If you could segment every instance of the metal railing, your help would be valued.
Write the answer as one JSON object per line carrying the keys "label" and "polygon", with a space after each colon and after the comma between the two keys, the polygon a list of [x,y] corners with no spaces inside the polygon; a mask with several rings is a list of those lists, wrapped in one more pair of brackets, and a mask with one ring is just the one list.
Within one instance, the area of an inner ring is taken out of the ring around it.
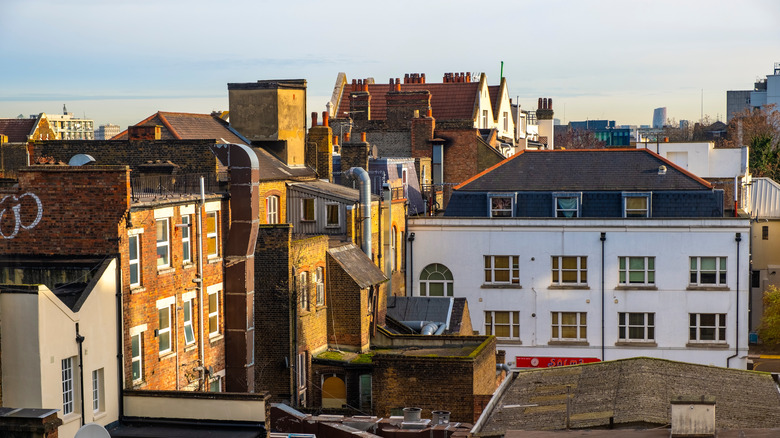
{"label": "metal railing", "polygon": [[165,199],[187,195],[196,195],[200,193],[200,177],[204,176],[204,182],[205,192],[212,193],[224,191],[229,180],[227,173],[222,172],[203,175],[199,174],[150,175],[139,176],[130,178],[133,201],[144,200]]}

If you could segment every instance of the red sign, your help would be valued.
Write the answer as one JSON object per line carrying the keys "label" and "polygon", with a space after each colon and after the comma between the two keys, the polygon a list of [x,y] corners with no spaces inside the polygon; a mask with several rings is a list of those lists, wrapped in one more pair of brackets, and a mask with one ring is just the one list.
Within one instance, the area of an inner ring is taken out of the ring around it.
{"label": "red sign", "polygon": [[544,368],[561,366],[574,365],[589,363],[600,362],[600,359],[596,358],[557,357],[516,357],[516,367],[521,368]]}

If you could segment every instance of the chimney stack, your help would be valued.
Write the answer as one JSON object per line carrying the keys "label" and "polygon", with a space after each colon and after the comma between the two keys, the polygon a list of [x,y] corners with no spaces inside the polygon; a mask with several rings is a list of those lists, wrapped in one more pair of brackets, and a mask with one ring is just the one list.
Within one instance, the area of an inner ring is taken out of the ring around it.
{"label": "chimney stack", "polygon": [[311,127],[319,126],[318,125],[317,112],[312,112],[311,115]]}

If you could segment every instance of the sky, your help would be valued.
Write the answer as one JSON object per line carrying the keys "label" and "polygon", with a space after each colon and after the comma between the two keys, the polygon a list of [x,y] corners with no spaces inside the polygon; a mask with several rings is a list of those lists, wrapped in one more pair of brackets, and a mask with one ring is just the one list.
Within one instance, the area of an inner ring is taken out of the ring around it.
{"label": "sky", "polygon": [[202,113],[228,109],[227,84],[265,79],[304,78],[308,83],[308,111],[324,111],[339,72],[345,72],[348,78],[372,78],[381,83],[408,73],[425,73],[428,82],[440,82],[444,72],[486,73],[489,85],[499,85],[502,61],[510,96],[526,109],[535,109],[538,97],[553,98],[555,117],[563,121],[609,119],[621,124],[651,124],[653,108],[666,107],[669,119],[698,121],[702,114],[725,120],[727,90],[751,90],[755,80],[772,73],[775,62],[780,62],[780,1],[774,0],[509,0],[505,1],[417,0],[369,1],[159,0],[0,0],[0,119],[40,113],[61,114],[64,103],[75,116],[128,127],[159,111]]}

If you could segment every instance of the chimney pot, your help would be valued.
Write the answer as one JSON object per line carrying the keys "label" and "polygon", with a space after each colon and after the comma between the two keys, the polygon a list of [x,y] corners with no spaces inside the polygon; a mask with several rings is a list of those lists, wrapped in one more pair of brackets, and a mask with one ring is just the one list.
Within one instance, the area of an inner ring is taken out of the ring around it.
{"label": "chimney pot", "polygon": [[313,127],[318,125],[317,116],[317,112],[312,112],[311,115],[311,126]]}
{"label": "chimney pot", "polygon": [[542,97],[538,98],[538,109],[543,109],[542,104],[542,98],[540,98]]}
{"label": "chimney pot", "polygon": [[322,116],[323,126],[328,127],[329,125],[329,116],[327,111],[323,111],[322,114]]}
{"label": "chimney pot", "polygon": [[338,141],[339,137],[337,135],[333,135],[333,137],[332,142],[334,146],[336,146],[338,145]]}
{"label": "chimney pot", "polygon": [[357,91],[357,83],[356,79],[352,79],[352,91]]}
{"label": "chimney pot", "polygon": [[422,73],[421,76],[421,83],[424,84],[426,83],[425,73]]}
{"label": "chimney pot", "polygon": [[396,78],[395,86],[394,90],[397,91],[401,91],[401,85],[400,78]]}
{"label": "chimney pot", "polygon": [[409,82],[409,75],[408,73],[404,75],[404,84],[410,83]]}
{"label": "chimney pot", "polygon": [[466,82],[469,83],[471,82],[471,74],[472,73],[468,72],[466,74]]}
{"label": "chimney pot", "polygon": [[366,132],[361,132],[361,142],[366,142]]}
{"label": "chimney pot", "polygon": [[351,137],[351,133],[349,132],[345,132],[344,135],[344,139],[345,143],[348,142],[350,142]]}
{"label": "chimney pot", "polygon": [[394,79],[392,78],[389,79],[389,84],[392,85],[394,85]]}
{"label": "chimney pot", "polygon": [[553,109],[552,102],[552,98],[549,98],[548,101],[548,109]]}
{"label": "chimney pot", "polygon": [[432,109],[433,108],[429,107],[427,109],[427,117],[430,118],[432,117]]}

